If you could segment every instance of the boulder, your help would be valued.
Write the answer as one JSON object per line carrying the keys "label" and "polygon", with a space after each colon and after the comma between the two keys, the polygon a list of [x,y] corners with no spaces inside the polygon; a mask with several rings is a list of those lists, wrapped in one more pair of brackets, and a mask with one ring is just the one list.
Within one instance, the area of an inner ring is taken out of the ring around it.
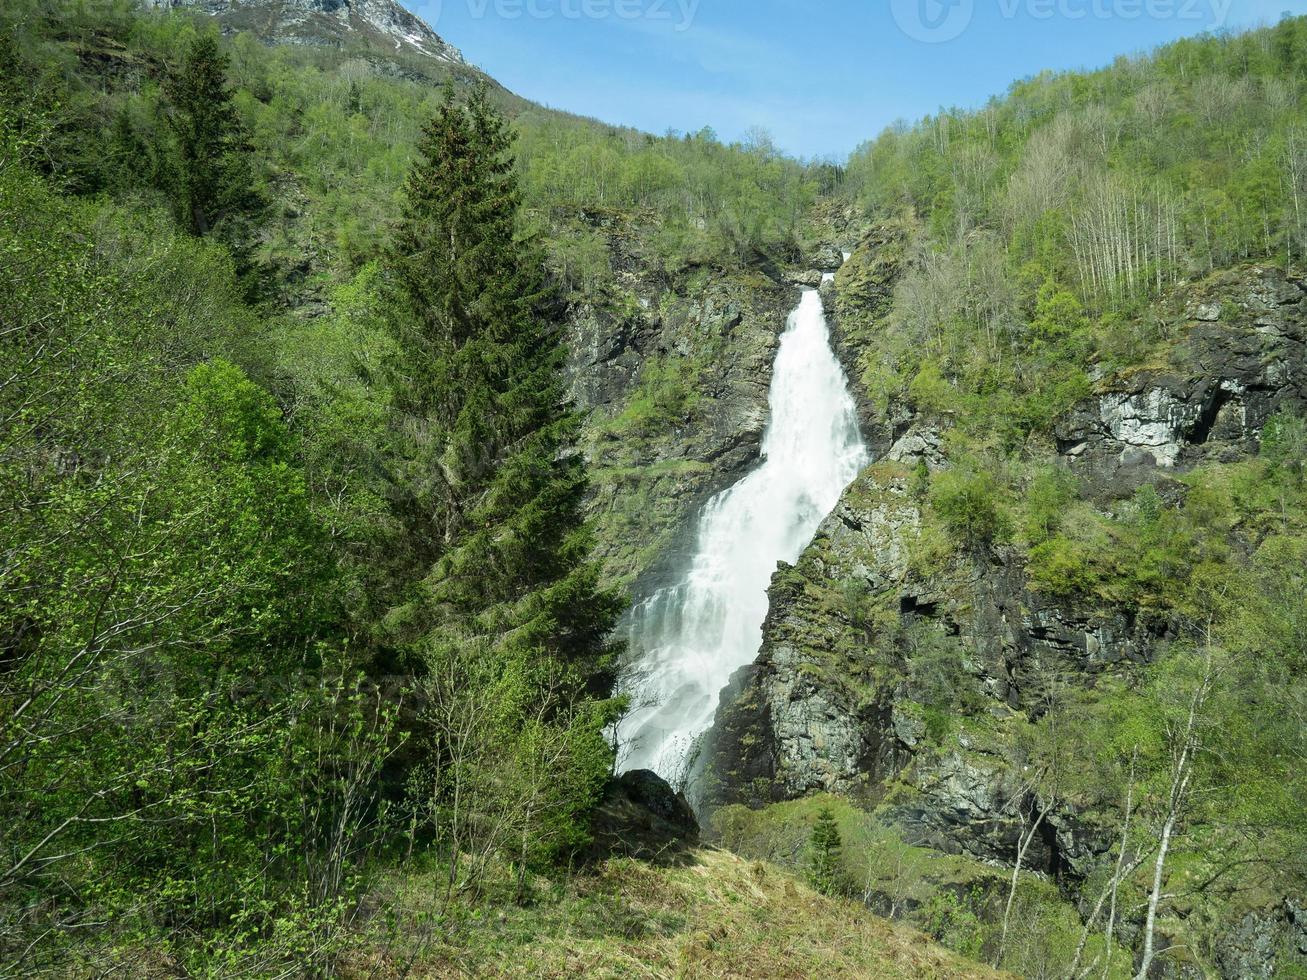
{"label": "boulder", "polygon": [[834,244],[829,242],[823,242],[817,246],[807,258],[808,263],[818,269],[825,271],[834,271],[843,263],[842,251]]}
{"label": "boulder", "polygon": [[659,863],[674,863],[684,858],[686,851],[699,842],[699,825],[684,795],[675,791],[665,780],[650,770],[632,770],[610,780],[601,803],[592,816],[591,828],[593,839],[589,854],[592,859],[600,860],[610,857],[632,857]]}
{"label": "boulder", "polygon": [[789,273],[787,278],[796,285],[816,288],[821,285],[823,278],[822,272],[818,269],[809,269],[805,270],[795,270]]}

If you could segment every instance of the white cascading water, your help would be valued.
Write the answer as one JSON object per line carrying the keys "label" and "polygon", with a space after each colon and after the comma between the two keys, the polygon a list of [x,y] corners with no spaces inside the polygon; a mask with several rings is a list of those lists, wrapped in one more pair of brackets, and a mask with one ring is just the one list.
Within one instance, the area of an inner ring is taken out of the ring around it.
{"label": "white cascading water", "polygon": [[832,351],[821,298],[816,290],[806,289],[780,340],[769,392],[770,417],[762,441],[760,466],[709,501],[699,520],[697,551],[687,574],[675,585],[661,590],[632,610],[629,650],[638,665],[637,678],[627,686],[634,705],[617,730],[621,769],[652,769],[674,784],[680,783],[694,742],[711,724],[720,693],[733,671],[756,658],[768,605],[766,590],[778,561],[795,562],[847,486],[868,460],[846,378]]}

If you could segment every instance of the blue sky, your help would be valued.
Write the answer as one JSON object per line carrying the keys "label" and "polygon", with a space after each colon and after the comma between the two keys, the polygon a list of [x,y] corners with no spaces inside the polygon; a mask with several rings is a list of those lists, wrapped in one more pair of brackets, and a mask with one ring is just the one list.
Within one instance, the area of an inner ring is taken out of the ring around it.
{"label": "blue sky", "polygon": [[1094,67],[1182,36],[1275,22],[1283,13],[1307,14],[1307,0],[817,0],[409,0],[409,5],[472,62],[521,95],[544,104],[657,133],[712,126],[724,140],[738,139],[754,126],[767,129],[781,148],[797,156],[841,158],[896,119],[914,119],[944,106],[974,106],[1005,90],[1010,81],[1047,69]]}

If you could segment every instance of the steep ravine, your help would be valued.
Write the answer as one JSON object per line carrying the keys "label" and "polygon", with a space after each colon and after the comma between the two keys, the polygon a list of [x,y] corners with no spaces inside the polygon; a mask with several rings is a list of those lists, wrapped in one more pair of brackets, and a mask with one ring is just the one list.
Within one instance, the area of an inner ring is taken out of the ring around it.
{"label": "steep ravine", "polygon": [[585,436],[593,489],[590,510],[599,532],[600,554],[608,578],[640,595],[655,591],[692,548],[692,516],[708,498],[737,479],[756,459],[766,418],[766,399],[779,329],[797,291],[760,273],[701,270],[670,283],[639,270],[621,274],[622,294],[574,309],[569,320],[569,393],[586,418]]}
{"label": "steep ravine", "polygon": [[841,263],[840,244],[853,244],[823,223],[824,241],[787,266],[762,259],[742,268],[689,267],[669,275],[647,253],[646,241],[657,232],[650,216],[607,213],[592,215],[591,224],[605,236],[615,281],[600,295],[574,305],[568,314],[569,395],[585,417],[585,450],[591,462],[591,511],[607,580],[626,588],[637,603],[675,581],[693,559],[700,511],[713,496],[735,483],[757,463],[767,420],[767,402],[779,339],[805,285],[815,286]]}
{"label": "steep ravine", "polygon": [[628,657],[636,670],[625,685],[636,705],[618,728],[619,765],[635,769],[650,768],[675,781],[701,732],[711,720],[719,693],[732,671],[756,656],[767,606],[766,587],[777,561],[794,561],[809,542],[817,526],[867,460],[848,383],[831,350],[821,297],[816,289],[807,288],[789,317],[778,347],[768,399],[769,416],[757,467],[706,504],[699,518],[694,559],[679,580],[639,604],[631,614]]}

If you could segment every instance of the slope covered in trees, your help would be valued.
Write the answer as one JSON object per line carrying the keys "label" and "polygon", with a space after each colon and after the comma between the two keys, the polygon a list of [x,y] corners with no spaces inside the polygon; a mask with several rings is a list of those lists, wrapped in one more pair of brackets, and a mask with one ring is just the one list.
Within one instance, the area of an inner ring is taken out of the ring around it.
{"label": "slope covered in trees", "polygon": [[[1307,513],[1301,478],[1307,394],[1302,152],[1307,21],[1292,18],[1248,34],[1190,39],[1097,72],[1030,78],[977,112],[952,111],[886,132],[853,155],[842,192],[866,211],[866,231],[833,285],[839,340],[860,384],[864,421],[880,459],[852,486],[798,565],[775,576],[760,659],[735,685],[701,765],[701,793],[723,840],[748,855],[784,857],[813,790],[836,790],[857,805],[843,810],[841,863],[853,889],[991,962],[1031,975],[1294,975],[1303,968],[1297,913],[1307,876],[1301,857],[1307,830],[1301,568]],[[1078,907],[1070,926],[1045,888],[1049,879]],[[1002,862],[1007,875],[993,879],[982,862]]]}
{"label": "slope covered in trees", "polygon": [[[1032,865],[1068,827],[1093,826],[1108,862],[1007,879],[904,843],[843,802],[815,823],[786,811],[723,812],[731,842],[806,869],[822,892],[887,885],[890,904],[960,950],[1036,974],[1102,955],[1120,973],[1130,944],[1160,963],[1165,935],[1207,944],[1249,894],[1282,898],[1303,878],[1303,421],[1286,383],[1228,392],[1178,434],[1173,471],[1096,471],[1094,413],[1130,379],[1208,370],[1222,334],[1294,336],[1261,308],[1301,279],[1306,193],[1303,20],[1239,37],[1194,39],[1096,73],[1032,78],[978,112],[950,112],[882,134],[841,168],[790,161],[761,138],[728,147],[706,132],[655,137],[527,105],[460,64],[382,59],[374,49],[308,50],[213,34],[203,18],[19,0],[0,11],[0,751],[0,972],[287,974],[411,962],[523,972],[523,936],[549,935],[541,968],[577,970],[574,946],[616,971],[636,955],[660,969],[739,969],[741,950],[785,976],[829,962],[872,971],[879,957],[907,975],[962,967],[859,926],[854,948],[821,945],[850,907],[798,892],[810,929],[784,920],[796,886],[773,871],[706,854],[672,870],[614,863],[594,878],[560,870],[587,852],[588,818],[612,765],[615,596],[602,582],[632,579],[652,565],[650,527],[669,538],[726,467],[749,465],[753,401],[711,417],[746,373],[758,391],[791,288],[820,252],[854,251],[828,297],[869,429],[887,455],[900,437],[919,440],[851,491],[848,514],[911,507],[899,580],[924,587],[903,597],[856,580],[882,552],[848,555],[836,533],[778,578],[776,595],[813,616],[806,684],[851,676],[859,698],[893,677],[893,738],[914,749],[884,799],[914,813],[940,759],[999,757],[1023,789],[974,824],[1010,836],[985,858]],[[1003,614],[1119,616],[1162,640],[1078,676],[1057,659],[989,668],[963,641],[981,582],[1021,580]],[[608,370],[619,395],[582,420],[564,390]],[[1227,438],[1236,406],[1257,435]],[[762,895],[757,921],[733,910]]]}
{"label": "slope covered in trees", "polygon": [[667,270],[700,261],[739,266],[761,249],[786,248],[812,189],[802,168],[765,148],[725,148],[708,137],[653,139],[525,106],[454,64],[443,92],[429,75],[398,77],[365,54],[269,49],[246,37],[220,41],[201,20],[25,2],[6,6],[0,27],[0,233],[4,234],[3,409],[0,658],[0,794],[6,815],[0,876],[0,969],[6,972],[121,970],[267,975],[328,970],[361,935],[354,923],[381,869],[420,866],[436,885],[427,910],[446,929],[481,906],[483,881],[511,879],[511,900],[528,903],[542,873],[573,860],[588,842],[588,814],[611,772],[616,594],[602,589],[582,508],[588,487],[577,416],[565,405],[561,316],[569,291],[605,288],[606,264],[564,269],[586,247],[587,211],[618,207],[655,216],[654,254]]}
{"label": "slope covered in trees", "polygon": [[1240,35],[1182,40],[1151,55],[1126,58],[1099,72],[1040,76],[1020,83],[981,110],[944,112],[913,125],[893,127],[852,154],[844,190],[881,219],[897,224],[895,240],[910,242],[910,266],[899,288],[892,351],[864,365],[873,389],[916,379],[924,401],[938,375],[952,381],[953,394],[934,384],[943,409],[961,411],[983,397],[989,434],[1008,445],[1033,433],[1049,434],[1054,418],[1088,390],[1094,364],[1100,372],[1145,362],[1170,340],[1148,314],[1148,304],[1176,284],[1248,260],[1274,261],[1292,275],[1301,270],[1307,245],[1307,121],[1303,97],[1307,23],[1286,17],[1278,26]]}

